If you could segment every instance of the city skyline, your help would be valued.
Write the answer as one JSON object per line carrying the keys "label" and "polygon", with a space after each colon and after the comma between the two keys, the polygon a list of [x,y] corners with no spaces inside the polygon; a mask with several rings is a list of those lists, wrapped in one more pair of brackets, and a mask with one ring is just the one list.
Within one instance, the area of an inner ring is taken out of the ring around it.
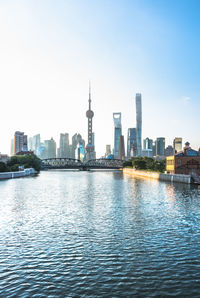
{"label": "city skyline", "polygon": [[[165,145],[166,137],[158,137],[154,140],[147,137],[142,139],[142,94],[136,93],[135,97],[136,115],[136,128],[128,128],[127,137],[127,146],[125,149],[123,130],[122,131],[121,113],[113,113],[114,128],[113,155],[114,158],[119,159],[129,158],[139,156],[145,156],[152,157],[173,155],[174,153],[182,150],[182,137],[175,137],[173,140],[173,147],[171,144]],[[91,108],[91,85],[89,81],[89,97],[88,101],[89,105],[89,110],[87,110],[86,115],[88,122],[88,142],[86,147],[85,142],[79,133],[72,134],[72,144],[70,144],[69,133],[60,133],[59,146],[57,140],[56,142],[52,136],[50,140],[41,141],[40,133],[27,139],[27,134],[25,143],[27,148],[25,151],[29,150],[32,151],[41,158],[76,158],[80,159],[80,153],[83,159],[87,160],[96,159],[96,152],[94,151],[95,141],[95,133],[92,128],[92,120],[94,113]],[[11,155],[20,151],[23,151],[23,140],[19,151],[15,149],[15,135],[17,134],[24,135],[24,132],[15,131],[14,139],[11,139],[11,146],[10,151]],[[48,153],[49,149],[47,143],[52,143],[53,141],[52,150],[49,157]],[[74,138],[78,139],[77,136],[80,136],[80,141],[76,140],[74,144]],[[106,152],[100,156],[101,157],[107,156]],[[150,141],[151,145],[148,145]],[[81,149],[78,145],[81,145]],[[127,154],[124,154],[126,150]],[[106,146],[106,150],[107,152],[107,145]],[[82,150],[82,153],[79,151]]]}
{"label": "city skyline", "polygon": [[[159,137],[166,137],[166,145],[172,145],[174,137],[183,137],[183,142],[190,141],[192,147],[198,149],[200,143],[198,129],[198,112],[200,108],[199,70],[200,62],[198,53],[200,46],[198,40],[199,27],[198,22],[198,2],[194,1],[190,4],[186,1],[169,2],[166,4],[156,0],[154,4],[146,1],[127,1],[125,5],[121,1],[99,2],[86,1],[83,5],[81,1],[72,2],[60,1],[58,5],[45,1],[41,4],[39,11],[37,4],[32,1],[0,3],[1,26],[0,34],[3,45],[0,50],[1,68],[0,72],[1,82],[0,96],[3,108],[3,112],[0,118],[0,125],[7,128],[1,130],[0,153],[10,153],[10,141],[15,131],[23,131],[29,136],[39,133],[44,140],[54,137],[57,143],[61,132],[67,132],[71,136],[78,132],[87,140],[87,124],[85,120],[85,112],[87,108],[88,88],[88,80],[91,79],[93,88],[93,109],[95,113],[94,127],[97,156],[102,156],[105,152],[105,144],[113,144],[113,125],[112,114],[116,112],[122,112],[122,121],[123,133],[126,141],[128,128],[136,126],[134,118],[135,112],[134,97],[136,93],[142,93],[143,109],[143,130],[142,139],[148,137],[152,139]],[[104,129],[102,130],[102,114]]]}

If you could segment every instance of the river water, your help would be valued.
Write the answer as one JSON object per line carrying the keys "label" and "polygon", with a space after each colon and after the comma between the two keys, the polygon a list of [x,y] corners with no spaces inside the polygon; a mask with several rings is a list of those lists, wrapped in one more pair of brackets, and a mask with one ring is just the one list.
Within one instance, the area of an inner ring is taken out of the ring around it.
{"label": "river water", "polygon": [[5,181],[0,181],[0,297],[165,297],[169,296],[188,297],[200,297],[200,190],[184,184],[171,184],[150,180],[136,179],[118,172],[87,172],[50,171],[42,172],[39,176]]}

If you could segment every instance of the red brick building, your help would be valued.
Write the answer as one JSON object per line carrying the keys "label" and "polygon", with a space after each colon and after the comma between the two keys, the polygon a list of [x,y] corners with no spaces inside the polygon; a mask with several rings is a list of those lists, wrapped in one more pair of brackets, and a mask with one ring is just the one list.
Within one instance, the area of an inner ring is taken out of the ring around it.
{"label": "red brick building", "polygon": [[200,175],[200,149],[197,151],[191,148],[189,143],[187,142],[184,147],[183,151],[179,152],[172,156],[167,157],[166,160],[166,171],[169,173],[181,174],[185,174],[188,175],[193,173],[198,175],[199,177]]}

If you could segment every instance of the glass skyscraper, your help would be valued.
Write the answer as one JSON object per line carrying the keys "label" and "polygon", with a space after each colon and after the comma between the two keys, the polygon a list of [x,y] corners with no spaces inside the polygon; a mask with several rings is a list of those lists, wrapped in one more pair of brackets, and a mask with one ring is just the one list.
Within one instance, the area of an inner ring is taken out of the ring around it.
{"label": "glass skyscraper", "polygon": [[136,132],[136,128],[128,128],[127,141],[127,158],[133,157],[136,156],[137,148]]}
{"label": "glass skyscraper", "polygon": [[180,137],[176,137],[173,142],[173,145],[174,149],[176,152],[177,153],[181,151],[182,151],[182,138]]}
{"label": "glass skyscraper", "polygon": [[113,113],[114,127],[114,158],[116,158],[117,160],[119,153],[119,149],[120,137],[122,134],[121,117],[121,113]]}
{"label": "glass skyscraper", "polygon": [[69,134],[67,133],[61,133],[60,135],[60,139],[59,143],[60,147],[58,148],[58,152],[57,156],[60,158],[66,158],[70,157],[69,148]]}
{"label": "glass skyscraper", "polygon": [[147,138],[143,140],[143,149],[146,150],[148,149],[153,150],[153,140],[148,138],[147,136]]}
{"label": "glass skyscraper", "polygon": [[137,140],[137,156],[141,156],[142,154],[142,102],[141,95],[142,94],[138,93],[136,95],[136,124]]}
{"label": "glass skyscraper", "polygon": [[160,156],[164,156],[165,154],[165,138],[163,137],[159,137],[161,138],[157,138],[156,141],[156,155]]}

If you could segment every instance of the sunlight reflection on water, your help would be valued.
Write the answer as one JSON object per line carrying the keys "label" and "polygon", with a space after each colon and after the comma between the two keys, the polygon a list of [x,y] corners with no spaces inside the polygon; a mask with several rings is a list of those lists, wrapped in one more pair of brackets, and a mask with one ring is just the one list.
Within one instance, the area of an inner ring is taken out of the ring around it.
{"label": "sunlight reflection on water", "polygon": [[62,297],[80,297],[84,296],[99,297],[162,296],[171,295],[199,297],[200,289],[200,260],[199,255],[200,233],[199,225],[200,219],[200,190],[184,184],[170,184],[153,180],[135,179],[118,172],[85,172],[50,171],[42,173],[37,177],[4,181],[0,181],[0,297],[14,296],[21,297],[43,296]]}

